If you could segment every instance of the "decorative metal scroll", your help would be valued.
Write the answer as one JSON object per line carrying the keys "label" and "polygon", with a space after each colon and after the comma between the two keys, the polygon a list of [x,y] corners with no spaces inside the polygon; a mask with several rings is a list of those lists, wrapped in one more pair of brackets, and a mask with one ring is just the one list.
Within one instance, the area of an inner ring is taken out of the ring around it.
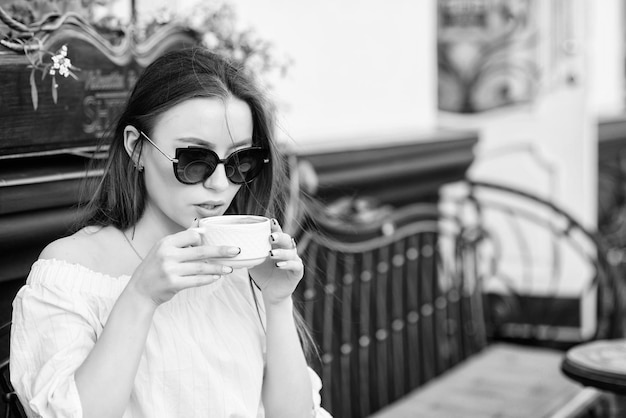
{"label": "decorative metal scroll", "polygon": [[[607,259],[620,273],[623,292],[619,297],[626,298],[626,146],[622,134],[623,130],[615,131],[618,136],[610,140],[600,142],[598,181],[598,231],[608,243]],[[612,125],[616,125],[614,129],[623,129],[623,124],[618,123],[612,124],[608,123],[604,126],[600,124],[600,134]]]}

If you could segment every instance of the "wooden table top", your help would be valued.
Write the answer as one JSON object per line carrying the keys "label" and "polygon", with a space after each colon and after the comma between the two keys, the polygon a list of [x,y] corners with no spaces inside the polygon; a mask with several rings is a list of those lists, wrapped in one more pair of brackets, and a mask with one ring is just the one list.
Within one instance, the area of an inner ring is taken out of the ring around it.
{"label": "wooden table top", "polygon": [[568,361],[572,361],[579,365],[591,368],[597,371],[603,371],[612,373],[622,375],[626,382],[626,340],[600,340],[573,347],[567,352],[566,357]]}
{"label": "wooden table top", "polygon": [[617,339],[613,340],[600,340],[587,343],[576,346],[567,351],[562,367],[563,370],[567,376],[586,385],[597,387],[618,394],[626,395],[626,340],[622,339]]}

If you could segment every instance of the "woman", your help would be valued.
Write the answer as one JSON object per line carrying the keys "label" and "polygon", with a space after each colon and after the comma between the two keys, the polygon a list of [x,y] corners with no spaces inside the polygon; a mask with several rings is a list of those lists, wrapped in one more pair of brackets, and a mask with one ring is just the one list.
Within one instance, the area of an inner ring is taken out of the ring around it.
{"label": "woman", "polygon": [[11,347],[11,379],[22,402],[31,415],[59,417],[292,417],[329,416],[319,405],[320,380],[307,366],[296,323],[291,296],[304,272],[292,238],[272,219],[271,251],[264,263],[249,270],[226,267],[211,259],[236,255],[240,248],[204,246],[198,233],[191,228],[198,218],[237,213],[277,216],[280,205],[281,165],[272,136],[270,113],[256,87],[242,69],[205,50],[195,48],[166,54],[147,67],[137,82],[114,132],[104,174],[85,210],[86,216],[77,233],[49,244],[32,267],[28,280],[14,301]]}

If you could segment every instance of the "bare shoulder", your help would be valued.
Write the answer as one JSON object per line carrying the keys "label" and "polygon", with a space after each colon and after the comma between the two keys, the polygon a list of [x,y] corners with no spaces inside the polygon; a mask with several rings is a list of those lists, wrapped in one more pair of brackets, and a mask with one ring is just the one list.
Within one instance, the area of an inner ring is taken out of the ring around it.
{"label": "bare shoulder", "polygon": [[54,259],[61,260],[75,264],[79,264],[91,268],[97,267],[98,261],[103,251],[107,245],[108,227],[86,227],[69,236],[54,241],[45,247],[38,257],[41,259]]}

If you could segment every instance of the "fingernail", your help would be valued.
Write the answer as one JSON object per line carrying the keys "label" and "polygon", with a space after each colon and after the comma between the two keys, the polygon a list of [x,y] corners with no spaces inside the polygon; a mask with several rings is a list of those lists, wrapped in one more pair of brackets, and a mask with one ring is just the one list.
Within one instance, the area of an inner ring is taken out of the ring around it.
{"label": "fingernail", "polygon": [[269,254],[272,258],[274,255],[273,251],[271,250],[270,249]]}
{"label": "fingernail", "polygon": [[271,221],[274,226],[277,226],[278,224],[277,220],[274,218],[272,218]]}
{"label": "fingernail", "polygon": [[272,242],[276,242],[277,240],[277,235],[273,233],[270,236],[270,238]]}
{"label": "fingernail", "polygon": [[228,273],[232,273],[233,269],[232,267],[227,266],[223,266],[222,268],[222,272],[228,274]]}
{"label": "fingernail", "polygon": [[286,262],[285,261],[281,261],[276,263],[275,262],[276,267],[282,267],[286,265]]}
{"label": "fingernail", "polygon": [[230,247],[227,251],[229,255],[236,255],[240,254],[241,250],[239,247]]}

